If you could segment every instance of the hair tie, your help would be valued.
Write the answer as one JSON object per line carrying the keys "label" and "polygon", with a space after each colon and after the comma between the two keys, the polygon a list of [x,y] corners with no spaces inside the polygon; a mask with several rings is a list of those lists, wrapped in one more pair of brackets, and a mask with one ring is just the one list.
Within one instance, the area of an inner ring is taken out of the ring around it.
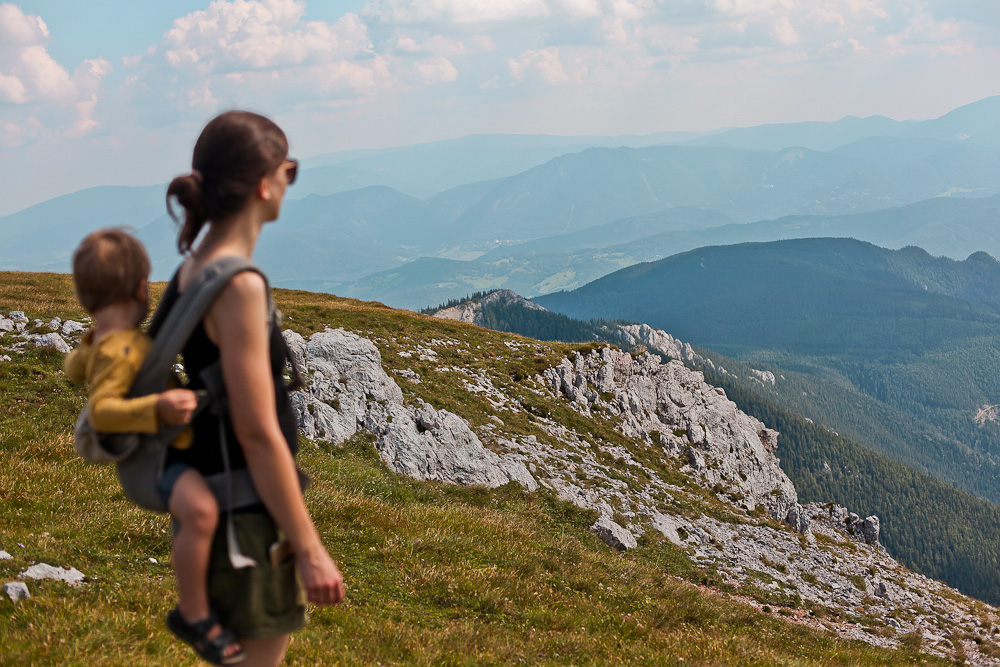
{"label": "hair tie", "polygon": [[203,183],[203,176],[200,171],[196,169],[192,169],[190,176],[200,185]]}

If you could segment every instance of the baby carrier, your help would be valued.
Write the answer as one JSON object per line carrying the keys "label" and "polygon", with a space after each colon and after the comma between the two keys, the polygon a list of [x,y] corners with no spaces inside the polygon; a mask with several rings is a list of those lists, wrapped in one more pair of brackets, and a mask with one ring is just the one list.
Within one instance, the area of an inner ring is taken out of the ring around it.
{"label": "baby carrier", "polygon": [[[176,280],[171,282],[154,313],[148,331],[153,344],[135,377],[127,397],[134,398],[165,391],[176,376],[174,364],[183,347],[217,296],[233,276],[244,271],[253,271],[264,277],[259,268],[246,258],[226,257],[207,263],[192,279],[183,293],[178,296]],[[131,433],[99,434],[94,431],[84,408],[76,422],[75,445],[80,455],[89,462],[115,462],[119,480],[126,497],[141,508],[165,513],[168,509],[157,491],[157,484],[163,473],[168,447],[188,425],[163,425],[154,433]],[[225,419],[220,419],[220,441],[224,471],[205,478],[222,511],[229,513],[228,527],[230,557],[235,567],[251,566],[256,563],[240,554],[233,529],[232,510],[262,503],[247,469],[231,470],[226,440]],[[196,414],[205,409],[222,412],[226,407],[225,392],[220,365],[217,363],[201,372],[207,390],[198,392]],[[289,359],[292,366],[293,385],[301,385],[301,379],[293,360]],[[278,326],[275,311],[269,297],[270,327]],[[300,486],[304,489],[309,478],[299,469]]]}

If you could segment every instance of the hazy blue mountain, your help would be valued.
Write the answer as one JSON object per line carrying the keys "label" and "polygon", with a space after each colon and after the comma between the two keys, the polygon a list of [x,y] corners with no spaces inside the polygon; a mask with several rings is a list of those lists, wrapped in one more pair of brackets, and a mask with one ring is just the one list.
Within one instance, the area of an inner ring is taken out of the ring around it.
{"label": "hazy blue mountain", "polygon": [[71,255],[82,236],[104,226],[142,226],[165,211],[165,189],[155,186],[138,187],[104,186],[84,190],[52,199],[29,208],[0,218],[0,268],[9,269],[69,272]]}
{"label": "hazy blue mountain", "polygon": [[[895,458],[996,502],[1000,502],[1000,429],[975,424],[980,407],[995,403],[1000,390],[1000,263],[982,252],[961,261],[933,257],[919,248],[888,250],[850,239],[802,239],[769,243],[701,248],[659,261],[629,267],[574,291],[540,296],[535,301],[553,311],[577,318],[627,318],[665,329],[681,339],[740,360],[803,373],[875,400],[898,416],[883,422],[897,437],[882,443]],[[799,400],[805,414],[823,414],[824,422],[836,428],[834,419],[848,420],[859,404],[827,394]],[[854,423],[874,418],[871,405]],[[915,439],[911,427],[922,434]]]}
{"label": "hazy blue mountain", "polygon": [[988,150],[1000,150],[1000,96],[993,96],[958,108],[938,118],[911,124],[906,127],[903,136],[934,138],[971,144]]}
{"label": "hazy blue mountain", "polygon": [[409,146],[368,151],[349,151],[310,158],[306,163],[310,168],[304,170],[298,188],[308,193],[327,194],[374,185],[385,185],[414,196],[426,198],[464,184],[508,177],[567,153],[573,153],[597,146],[640,146],[688,139],[698,134],[678,132],[652,135],[611,137],[593,136],[513,135],[476,135]]}
{"label": "hazy blue mountain", "polygon": [[775,151],[790,147],[802,147],[818,151],[828,151],[867,137],[899,134],[907,124],[881,116],[865,117],[848,116],[833,122],[812,121],[781,124],[768,124],[746,128],[737,128],[687,141],[685,145],[721,146],[740,149]]}
{"label": "hazy blue mountain", "polygon": [[478,261],[488,261],[506,257],[521,257],[538,253],[563,253],[576,250],[613,246],[669,231],[702,229],[725,225],[733,221],[728,217],[713,211],[690,207],[676,207],[653,213],[630,217],[587,228],[579,231],[547,237],[511,246],[502,246],[484,254]]}
{"label": "hazy blue mountain", "polygon": [[[326,288],[343,294],[412,309],[423,308],[484,289],[507,288],[529,297],[578,287],[614,271],[641,262],[652,261],[704,246],[824,236],[856,238],[890,248],[919,245],[933,254],[960,259],[982,250],[1000,257],[1000,196],[984,198],[937,198],[902,207],[842,216],[793,216],[751,223],[699,227],[726,218],[714,212],[691,209],[670,209],[665,212],[629,218],[567,234],[553,236],[518,245],[499,247],[469,262],[415,262],[339,284],[328,283]],[[674,227],[679,229],[642,236],[645,232]]]}
{"label": "hazy blue mountain", "polygon": [[790,147],[802,147],[820,151],[829,151],[871,137],[925,138],[946,142],[968,142],[982,149],[1000,150],[1000,129],[996,120],[1000,117],[1000,96],[993,96],[958,108],[939,118],[920,121],[896,121],[880,116],[861,118],[850,116],[831,122],[807,122],[763,125],[746,128],[736,128],[692,139],[685,145],[707,145],[756,150],[775,151]]}
{"label": "hazy blue mountain", "polygon": [[[277,284],[287,279],[353,279],[372,271],[387,268],[437,250],[436,235],[442,224],[442,216],[433,205],[383,186],[372,187],[326,196],[315,195],[286,202],[281,219],[266,227],[255,258]],[[180,259],[176,246],[177,225],[165,215],[164,188],[153,186],[146,188],[113,188],[114,198],[96,188],[41,204],[0,219],[0,265],[13,269],[68,271],[71,254],[85,233],[104,226],[125,225],[133,227],[151,255],[154,279],[168,279]],[[441,204],[454,207],[454,201]]]}
{"label": "hazy blue mountain", "polygon": [[733,224],[692,231],[670,231],[605,248],[606,252],[615,252],[634,258],[636,262],[658,259],[703,246],[732,244],[753,241],[759,242],[812,237],[846,237],[861,240],[892,249],[916,245],[933,254],[960,260],[980,250],[1000,258],[1000,196],[979,198],[944,197],[927,200],[906,206],[842,216],[789,216],[777,219],[743,224]]}
{"label": "hazy blue mountain", "polygon": [[489,250],[498,243],[512,243],[573,232],[626,217],[652,213],[675,207],[695,207],[717,211],[741,223],[793,214],[835,215],[903,205],[944,194],[967,192],[980,196],[1000,193],[1000,154],[975,150],[964,145],[951,146],[922,158],[880,164],[839,154],[795,148],[772,153],[713,147],[596,148],[558,158],[502,181],[451,225],[455,237]]}
{"label": "hazy blue mountain", "polygon": [[943,151],[957,146],[959,142],[933,138],[886,136],[865,137],[833,149],[832,153],[870,164],[890,164],[913,160],[923,160]]}
{"label": "hazy blue mountain", "polygon": [[[701,245],[807,235],[801,230],[822,223],[810,220],[782,221],[799,232],[719,229],[721,223],[766,220],[787,216],[835,216],[895,207],[937,196],[982,196],[1000,193],[1000,152],[981,149],[992,135],[991,117],[1000,98],[989,98],[935,120],[908,124],[898,135],[861,138],[828,153],[793,147],[771,152],[710,146],[593,147],[578,152],[560,153],[585,146],[574,137],[477,136],[396,149],[353,151],[326,157],[327,165],[303,170],[302,180],[290,193],[335,190],[344,197],[308,195],[288,202],[280,222],[269,230],[262,260],[275,265],[278,279],[329,285],[352,284],[351,288],[399,305],[424,306],[428,301],[402,301],[391,294],[391,281],[378,277],[366,288],[364,277],[423,256],[495,263],[489,267],[450,267],[459,273],[438,276],[433,290],[419,284],[402,285],[409,293],[439,301],[483,288],[505,286],[529,295],[578,286],[606,272]],[[171,224],[163,222],[163,186],[143,188],[96,188],[53,200],[0,219],[0,267],[65,270],[71,250],[86,231],[108,224],[130,224],[149,240],[157,277],[176,263]],[[875,233],[857,221],[827,221],[846,230],[818,233],[855,236],[891,246],[915,243],[948,255],[981,249],[994,253],[992,230],[985,224],[929,220],[920,232]],[[790,129],[799,132],[837,131],[838,142],[859,127],[875,132],[885,119],[846,119],[835,124],[806,124]],[[644,143],[681,136],[595,138],[589,143]],[[554,154],[558,156],[505,178],[477,179],[518,168]],[[432,196],[391,188],[416,178]],[[776,127],[750,129],[770,137]],[[890,230],[891,225],[876,219],[870,223]],[[399,281],[409,269],[394,274]]]}

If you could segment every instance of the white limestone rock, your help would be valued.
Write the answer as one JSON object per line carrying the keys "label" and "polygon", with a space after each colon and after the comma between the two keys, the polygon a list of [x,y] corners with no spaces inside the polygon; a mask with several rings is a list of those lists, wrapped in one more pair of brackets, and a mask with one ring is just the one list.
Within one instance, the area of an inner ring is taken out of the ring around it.
{"label": "white limestone rock", "polygon": [[35,347],[51,347],[64,354],[68,354],[72,349],[66,341],[56,332],[45,334],[32,336],[31,339]]}
{"label": "white limestone rock", "polygon": [[9,332],[15,330],[15,322],[10,319],[0,317],[0,332]]}
{"label": "white limestone rock", "polygon": [[315,333],[307,341],[294,332],[283,332],[297,364],[307,377],[307,388],[292,395],[302,433],[308,437],[336,443],[342,442],[361,429],[374,434],[380,457],[391,469],[415,478],[467,485],[482,485],[493,488],[515,481],[528,490],[536,490],[538,485],[521,460],[509,454],[502,457],[486,448],[465,420],[445,410],[437,410],[422,401],[413,407],[404,404],[402,391],[382,367],[380,353],[372,342],[353,333],[338,329]]}
{"label": "white limestone rock", "polygon": [[678,361],[661,363],[658,357],[647,353],[636,357],[609,347],[585,355],[577,354],[572,362],[568,358],[542,374],[551,391],[565,396],[581,412],[589,415],[595,406],[618,419],[617,428],[624,436],[661,444],[672,453],[684,453],[692,470],[709,488],[718,485],[749,500],[750,505],[763,505],[774,518],[787,522],[804,532],[808,529],[808,519],[797,509],[797,495],[792,483],[780,468],[773,451],[777,448],[777,433],[738,409],[736,405],[705,382],[703,374],[688,368]]}
{"label": "white limestone rock", "polygon": [[677,529],[683,525],[673,517],[659,513],[655,513],[651,518],[651,525],[671,542],[678,546],[683,546],[684,543]]}
{"label": "white limestone rock", "polygon": [[11,311],[9,314],[9,319],[16,323],[26,323],[29,321],[24,312],[22,311]]}
{"label": "white limestone rock", "polygon": [[87,329],[86,325],[73,320],[68,320],[62,323],[61,329],[63,336],[70,336],[82,333]]}
{"label": "white limestone rock", "polygon": [[9,597],[11,601],[16,602],[32,598],[26,584],[22,582],[8,582],[3,585],[3,592]]}
{"label": "white limestone rock", "polygon": [[634,535],[627,529],[623,527],[608,517],[603,515],[591,526],[591,530],[607,544],[613,548],[622,551],[637,548],[637,541]]}
{"label": "white limestone rock", "polygon": [[71,585],[79,585],[85,577],[83,573],[71,567],[65,568],[57,567],[44,563],[38,563],[21,572],[18,576],[22,578],[41,579],[48,579],[66,582]]}
{"label": "white limestone rock", "polygon": [[9,560],[13,558],[13,556],[9,553],[4,550],[0,550],[0,560]]}

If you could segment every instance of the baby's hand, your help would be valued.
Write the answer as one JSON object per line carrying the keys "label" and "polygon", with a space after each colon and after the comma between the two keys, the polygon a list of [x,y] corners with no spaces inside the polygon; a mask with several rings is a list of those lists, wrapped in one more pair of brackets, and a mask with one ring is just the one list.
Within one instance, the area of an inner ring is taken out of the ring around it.
{"label": "baby's hand", "polygon": [[169,425],[184,424],[189,422],[197,405],[197,398],[192,390],[177,388],[167,390],[159,394],[156,404],[157,416],[162,422]]}

